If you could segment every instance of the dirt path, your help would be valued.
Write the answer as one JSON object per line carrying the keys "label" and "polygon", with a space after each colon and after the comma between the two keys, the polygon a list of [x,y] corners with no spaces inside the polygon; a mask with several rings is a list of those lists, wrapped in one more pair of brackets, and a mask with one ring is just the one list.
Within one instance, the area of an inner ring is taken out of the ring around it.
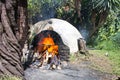
{"label": "dirt path", "polygon": [[94,70],[88,67],[91,63],[89,62],[91,61],[84,61],[78,64],[74,63],[69,63],[69,65],[61,70],[48,70],[44,69],[28,68],[25,72],[25,76],[26,80],[116,80],[113,78],[115,77],[109,74],[100,72],[101,71]]}

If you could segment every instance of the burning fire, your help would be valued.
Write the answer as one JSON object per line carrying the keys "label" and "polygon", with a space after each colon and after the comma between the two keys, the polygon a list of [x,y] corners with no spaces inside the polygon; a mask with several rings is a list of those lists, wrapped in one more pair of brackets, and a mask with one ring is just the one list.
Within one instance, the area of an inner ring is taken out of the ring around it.
{"label": "burning fire", "polygon": [[49,58],[48,60],[49,57],[52,59],[50,63],[51,64],[53,59],[54,61],[56,56],[56,60],[59,60],[57,56],[58,56],[58,45],[55,45],[55,44],[52,37],[50,37],[50,34],[49,36],[44,38],[40,41],[39,42],[37,47],[36,48],[36,52],[40,54],[39,55],[38,58],[42,58],[40,62],[41,62],[41,67],[44,61],[47,62],[49,62]]}
{"label": "burning fire", "polygon": [[58,45],[55,45],[55,44],[52,37],[48,36],[50,37],[46,37],[41,40],[38,44],[37,49],[39,53],[44,52],[46,49],[48,52],[49,53],[55,54],[54,55],[58,53]]}

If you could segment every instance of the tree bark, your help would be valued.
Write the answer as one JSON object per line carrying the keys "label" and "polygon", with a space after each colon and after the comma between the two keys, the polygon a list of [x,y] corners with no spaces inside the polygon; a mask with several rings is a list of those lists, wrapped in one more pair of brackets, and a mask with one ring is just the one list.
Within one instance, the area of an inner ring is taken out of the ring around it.
{"label": "tree bark", "polygon": [[27,0],[0,0],[0,75],[12,75],[22,77],[24,75],[23,70],[23,68],[21,62],[21,57],[22,53],[21,50],[27,37],[28,28],[27,21]]}

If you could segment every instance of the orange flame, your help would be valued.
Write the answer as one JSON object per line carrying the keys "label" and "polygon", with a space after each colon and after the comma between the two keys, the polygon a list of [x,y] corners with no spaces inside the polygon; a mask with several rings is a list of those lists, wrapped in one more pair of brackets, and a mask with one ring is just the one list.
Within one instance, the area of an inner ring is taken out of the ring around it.
{"label": "orange flame", "polygon": [[52,38],[50,36],[45,38],[44,38],[37,44],[39,45],[43,44],[44,45],[55,45],[55,44]]}
{"label": "orange flame", "polygon": [[46,37],[41,40],[38,44],[37,49],[39,53],[40,53],[46,50],[51,54],[53,55],[53,56],[58,54],[58,45],[55,45],[55,44],[52,37],[51,38],[49,34],[49,37]]}

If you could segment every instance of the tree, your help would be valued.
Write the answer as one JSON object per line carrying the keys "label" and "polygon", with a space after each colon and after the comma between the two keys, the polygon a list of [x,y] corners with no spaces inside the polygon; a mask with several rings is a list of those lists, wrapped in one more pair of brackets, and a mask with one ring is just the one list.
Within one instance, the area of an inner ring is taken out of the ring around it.
{"label": "tree", "polygon": [[82,0],[82,4],[81,2],[82,7],[81,11],[83,16],[82,17],[83,23],[86,22],[84,23],[88,25],[86,27],[90,28],[89,29],[89,34],[90,32],[89,36],[92,37],[96,31],[98,31],[102,24],[103,25],[104,24],[108,16],[111,12],[112,11],[116,12],[115,13],[120,10],[120,0]]}
{"label": "tree", "polygon": [[0,0],[0,75],[13,75],[17,76],[22,77],[24,73],[23,74],[23,69],[21,61],[21,58],[22,54],[21,49],[23,48],[25,40],[26,40],[29,27],[28,28],[27,17],[27,0]]}
{"label": "tree", "polygon": [[[62,10],[62,7],[56,11],[58,11],[58,18],[60,18],[64,19],[68,21],[79,29],[80,28],[80,29],[86,29],[87,30],[89,34],[87,34],[88,38],[91,37],[100,29],[101,25],[103,25],[105,23],[108,16],[111,12],[112,11],[116,12],[120,10],[120,0],[72,0],[70,1],[66,4],[71,4],[74,6],[72,7],[70,6],[72,5],[69,5],[69,9],[70,8],[68,11],[69,13],[64,14],[64,11],[66,10]],[[77,25],[81,25],[81,27],[79,26]],[[73,10],[71,11],[70,11],[71,9]],[[66,16],[65,17],[65,18],[62,17]]]}
{"label": "tree", "polygon": [[74,5],[75,3],[75,9],[77,13],[79,18],[80,18],[81,14],[80,12],[81,10],[81,4],[82,0],[75,0]]}

